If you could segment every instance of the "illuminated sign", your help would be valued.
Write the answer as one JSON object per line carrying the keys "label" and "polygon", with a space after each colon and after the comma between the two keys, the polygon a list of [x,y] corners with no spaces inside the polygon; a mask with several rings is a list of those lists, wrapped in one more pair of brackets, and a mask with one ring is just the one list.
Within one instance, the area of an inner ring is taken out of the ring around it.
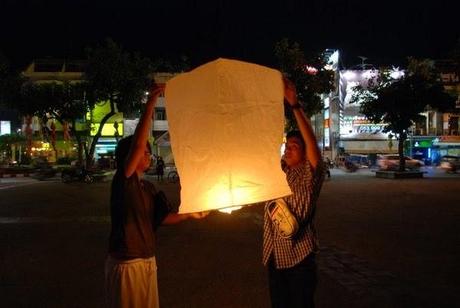
{"label": "illuminated sign", "polygon": [[0,135],[12,134],[11,133],[11,122],[9,121],[0,121]]}
{"label": "illuminated sign", "polygon": [[355,133],[361,134],[365,133],[366,134],[372,134],[383,133],[383,129],[385,128],[385,125],[379,124],[375,124],[371,125],[356,125],[353,129],[357,132]]}
{"label": "illuminated sign", "polygon": [[330,145],[330,139],[329,134],[330,136],[330,130],[329,128],[325,128],[324,131],[324,145],[325,147],[329,147]]}
{"label": "illuminated sign", "polygon": [[[107,114],[111,112],[111,108],[109,102],[99,102],[91,111],[86,113],[86,121],[90,122],[91,132],[91,136],[95,136],[102,120]],[[118,128],[118,135],[123,137],[123,113],[119,112],[109,118],[109,122],[106,122],[102,131],[102,136],[116,136],[116,131]]]}
{"label": "illuminated sign", "polygon": [[[123,123],[118,123],[117,131],[115,123],[106,123],[103,128],[101,134],[101,136],[108,136],[113,137],[117,135],[116,133],[118,130],[118,136],[122,137],[123,135]],[[100,126],[100,123],[91,123],[91,133],[90,131],[91,136],[95,136]]]}
{"label": "illuminated sign", "polygon": [[439,142],[460,142],[460,136],[455,136],[445,135],[443,136],[439,136],[436,141]]}
{"label": "illuminated sign", "polygon": [[338,66],[339,58],[339,51],[337,50],[335,50],[332,54],[331,53],[326,61],[326,63],[327,63],[324,68],[327,70],[336,70]]}
{"label": "illuminated sign", "polygon": [[381,123],[375,124],[370,121],[363,116],[345,116],[341,125],[341,129],[340,133],[341,137],[345,138],[380,139],[387,139],[388,133],[383,132],[387,124]]}

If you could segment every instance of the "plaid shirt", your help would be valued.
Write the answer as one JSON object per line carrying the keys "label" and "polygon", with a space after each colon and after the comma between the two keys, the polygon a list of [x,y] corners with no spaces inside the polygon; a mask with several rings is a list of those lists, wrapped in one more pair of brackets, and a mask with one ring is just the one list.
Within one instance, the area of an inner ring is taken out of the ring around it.
{"label": "plaid shirt", "polygon": [[313,222],[317,201],[324,178],[325,170],[321,161],[318,164],[315,170],[313,171],[308,159],[305,164],[295,168],[284,167],[283,170],[286,174],[286,177],[293,194],[284,198],[292,213],[296,218],[299,224],[299,229],[296,235],[290,239],[286,239],[279,236],[271,221],[267,208],[268,202],[265,207],[264,222],[263,251],[263,264],[267,266],[270,256],[273,254],[275,266],[280,269],[293,267],[301,261],[312,252],[317,251],[318,243],[316,233]]}

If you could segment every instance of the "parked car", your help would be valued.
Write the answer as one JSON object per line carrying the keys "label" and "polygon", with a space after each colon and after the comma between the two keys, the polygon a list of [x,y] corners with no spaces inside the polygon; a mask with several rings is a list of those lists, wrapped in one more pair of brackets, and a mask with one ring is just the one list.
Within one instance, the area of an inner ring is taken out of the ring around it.
{"label": "parked car", "polygon": [[354,172],[358,170],[359,169],[359,165],[353,161],[351,160],[349,155],[341,155],[336,157],[336,166],[341,169],[347,172]]}
{"label": "parked car", "polygon": [[348,158],[346,159],[352,162],[359,168],[369,168],[370,163],[369,162],[368,155],[356,154],[351,154],[345,158]]}
{"label": "parked car", "polygon": [[[399,160],[399,155],[389,154],[391,155],[382,155],[378,158],[377,163],[381,170],[398,170],[400,161]],[[419,169],[420,167],[424,166],[424,162],[420,160],[414,159],[408,156],[404,156],[406,169],[415,170]]]}
{"label": "parked car", "polygon": [[460,169],[460,157],[456,156],[448,155],[441,157],[440,166],[438,166],[442,169],[446,170],[446,172],[455,172]]}
{"label": "parked car", "polygon": [[49,165],[47,166],[41,166],[40,168],[36,169],[36,171],[32,177],[41,181],[51,178],[52,178],[57,174],[58,170]]}

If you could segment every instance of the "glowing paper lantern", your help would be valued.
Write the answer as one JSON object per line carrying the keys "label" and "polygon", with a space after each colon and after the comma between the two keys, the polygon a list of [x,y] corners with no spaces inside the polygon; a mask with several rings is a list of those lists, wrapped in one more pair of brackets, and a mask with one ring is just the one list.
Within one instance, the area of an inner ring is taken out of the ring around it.
{"label": "glowing paper lantern", "polygon": [[188,73],[181,74],[169,81],[166,87],[166,105],[172,149],[176,165],[181,181],[181,200],[180,213],[185,213],[216,209],[221,209],[260,202],[292,194],[280,166],[280,149],[283,139],[284,118],[283,105],[283,84],[280,72],[266,67],[234,60],[219,59],[199,67]]}

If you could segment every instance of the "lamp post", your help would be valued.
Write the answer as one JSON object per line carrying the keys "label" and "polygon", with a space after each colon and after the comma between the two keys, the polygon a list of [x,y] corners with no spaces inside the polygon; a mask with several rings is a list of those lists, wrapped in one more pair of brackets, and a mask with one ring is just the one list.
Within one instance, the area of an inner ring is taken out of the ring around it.
{"label": "lamp post", "polygon": [[409,147],[409,156],[412,157],[413,149],[412,141],[413,137],[413,130],[411,126],[408,130]]}
{"label": "lamp post", "polygon": [[335,95],[330,97],[329,116],[329,123],[330,145],[331,159],[334,160],[338,153],[338,148],[340,136],[340,119],[341,107],[340,103],[341,103],[339,95]]}

